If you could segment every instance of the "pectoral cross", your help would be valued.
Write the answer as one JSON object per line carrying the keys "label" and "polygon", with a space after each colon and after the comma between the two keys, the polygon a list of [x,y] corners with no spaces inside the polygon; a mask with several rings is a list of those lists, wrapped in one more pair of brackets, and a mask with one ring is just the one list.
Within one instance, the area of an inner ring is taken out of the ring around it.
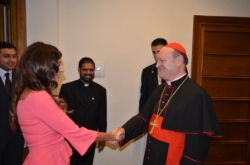
{"label": "pectoral cross", "polygon": [[152,127],[150,131],[150,134],[152,134],[154,130],[155,127],[158,127],[157,121],[157,117],[154,121],[155,122],[150,122],[150,124]]}

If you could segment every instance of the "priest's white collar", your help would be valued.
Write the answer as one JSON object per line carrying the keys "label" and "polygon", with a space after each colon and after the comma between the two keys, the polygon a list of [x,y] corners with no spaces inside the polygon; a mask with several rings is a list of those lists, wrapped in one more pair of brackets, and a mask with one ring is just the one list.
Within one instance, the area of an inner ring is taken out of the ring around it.
{"label": "priest's white collar", "polygon": [[185,76],[187,73],[184,74],[179,77],[175,79],[170,81],[166,81],[168,85],[171,85],[171,82],[175,81]]}

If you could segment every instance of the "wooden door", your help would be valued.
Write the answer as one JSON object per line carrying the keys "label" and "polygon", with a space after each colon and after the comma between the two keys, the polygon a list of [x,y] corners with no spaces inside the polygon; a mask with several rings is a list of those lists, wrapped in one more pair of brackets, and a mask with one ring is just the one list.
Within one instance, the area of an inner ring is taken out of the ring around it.
{"label": "wooden door", "polygon": [[[25,49],[27,44],[26,43],[26,5],[25,0],[11,0],[9,5],[7,5],[7,14],[6,12],[7,18],[7,29],[8,27],[7,41],[12,43],[13,44],[17,47],[17,54],[19,55],[19,59]],[[4,22],[3,13],[3,4],[0,4],[0,41],[4,41],[4,34],[3,30],[4,30],[3,26]]]}
{"label": "wooden door", "polygon": [[221,165],[250,165],[250,81],[250,18],[234,17],[226,17],[194,16],[193,41],[192,68],[191,75],[192,79],[205,88],[210,95],[212,99],[214,107],[221,129],[223,138],[219,139],[212,139],[209,153],[207,159],[206,164]]}

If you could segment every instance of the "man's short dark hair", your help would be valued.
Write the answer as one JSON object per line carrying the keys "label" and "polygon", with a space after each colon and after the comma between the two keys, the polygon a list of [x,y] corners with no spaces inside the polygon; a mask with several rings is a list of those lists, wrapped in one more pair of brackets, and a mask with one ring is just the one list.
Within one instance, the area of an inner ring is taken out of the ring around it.
{"label": "man's short dark hair", "polygon": [[88,63],[92,63],[94,66],[95,68],[95,63],[94,62],[91,58],[87,57],[83,57],[85,58],[82,58],[79,62],[78,68],[81,68],[83,64]]}
{"label": "man's short dark hair", "polygon": [[16,50],[16,47],[12,44],[9,42],[4,41],[0,41],[0,49],[6,49],[4,48],[12,49]]}
{"label": "man's short dark hair", "polygon": [[167,40],[166,40],[163,38],[156,38],[156,39],[152,41],[151,46],[155,46],[162,45],[164,46],[167,45]]}

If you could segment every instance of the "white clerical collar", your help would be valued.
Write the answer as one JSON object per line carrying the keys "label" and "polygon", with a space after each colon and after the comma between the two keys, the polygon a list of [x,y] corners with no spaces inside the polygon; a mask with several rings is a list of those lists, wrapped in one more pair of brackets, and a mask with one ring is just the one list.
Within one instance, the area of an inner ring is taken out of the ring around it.
{"label": "white clerical collar", "polygon": [[184,74],[179,77],[175,79],[170,81],[166,81],[168,85],[171,85],[171,82],[175,81],[185,76],[186,74],[187,73]]}
{"label": "white clerical collar", "polygon": [[83,83],[84,87],[89,87],[90,86],[92,81],[89,83],[83,82],[80,78],[81,83]]}

